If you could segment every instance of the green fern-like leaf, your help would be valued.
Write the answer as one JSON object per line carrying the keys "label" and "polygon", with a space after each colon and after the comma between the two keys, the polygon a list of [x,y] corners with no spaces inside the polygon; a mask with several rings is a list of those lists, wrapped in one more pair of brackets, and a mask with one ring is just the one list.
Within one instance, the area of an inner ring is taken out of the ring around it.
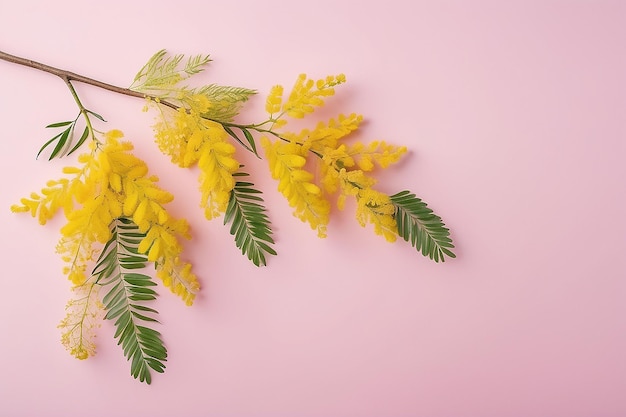
{"label": "green fern-like leaf", "polygon": [[408,191],[403,191],[391,196],[391,200],[395,207],[395,217],[397,224],[398,234],[406,241],[410,242],[417,251],[428,257],[436,262],[440,261],[445,262],[444,255],[454,259],[455,255],[451,250],[454,246],[450,237],[449,229],[447,229],[439,216],[435,215],[431,209],[427,207],[426,203]]}
{"label": "green fern-like leaf", "polygon": [[239,87],[223,86],[212,84],[198,89],[195,93],[204,95],[208,97],[211,103],[215,103],[206,113],[202,114],[203,117],[221,122],[231,122],[239,112],[243,103],[247,101],[252,95],[256,94],[255,90]]}
{"label": "green fern-like leaf", "polygon": [[99,258],[93,273],[98,284],[108,287],[108,291],[102,300],[107,311],[105,319],[115,320],[116,331],[114,336],[123,350],[125,356],[131,363],[131,375],[142,382],[151,383],[151,369],[159,373],[164,373],[167,352],[159,332],[139,323],[158,322],[154,317],[158,314],[156,310],[143,304],[155,300],[157,295],[153,288],[156,284],[149,276],[134,271],[146,267],[147,257],[143,254],[138,253],[137,248],[144,235],[129,218],[117,218],[111,224],[111,238],[106,244]]}
{"label": "green fern-like leaf", "polygon": [[[254,184],[250,182],[238,181],[231,193],[229,203],[225,213],[224,224],[231,223],[230,233],[235,236],[236,246],[257,266],[266,265],[266,254],[276,255],[275,251],[270,245],[274,243],[272,236],[271,225],[264,206],[262,205],[263,199],[259,196],[262,192],[254,188]],[[246,177],[250,174],[239,172],[235,176]]]}
{"label": "green fern-like leaf", "polygon": [[188,58],[187,62],[184,69],[184,72],[189,75],[193,75],[203,71],[203,67],[210,62],[209,55],[195,55]]}
{"label": "green fern-like leaf", "polygon": [[148,92],[152,92],[156,90],[169,90],[182,80],[190,76],[201,72],[203,68],[210,60],[208,55],[197,55],[189,57],[184,67],[180,69],[180,64],[184,56],[181,54],[172,56],[168,56],[166,50],[161,50],[154,54],[136,75],[130,89],[135,91]]}

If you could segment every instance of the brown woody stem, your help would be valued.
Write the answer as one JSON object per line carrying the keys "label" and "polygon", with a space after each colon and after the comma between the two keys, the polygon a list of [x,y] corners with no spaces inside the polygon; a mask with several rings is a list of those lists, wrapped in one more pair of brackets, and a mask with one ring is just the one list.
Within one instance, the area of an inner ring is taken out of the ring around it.
{"label": "brown woody stem", "polygon": [[[95,86],[105,90],[111,91],[116,93],[133,97],[145,99],[146,98],[155,99],[155,98],[145,94],[99,81],[88,77],[65,70],[54,67],[35,61],[29,59],[23,58],[0,51],[0,59],[12,63],[18,64],[52,74],[58,76],[66,82],[75,81]],[[159,103],[174,109],[178,109],[178,106],[163,100],[159,100]]]}

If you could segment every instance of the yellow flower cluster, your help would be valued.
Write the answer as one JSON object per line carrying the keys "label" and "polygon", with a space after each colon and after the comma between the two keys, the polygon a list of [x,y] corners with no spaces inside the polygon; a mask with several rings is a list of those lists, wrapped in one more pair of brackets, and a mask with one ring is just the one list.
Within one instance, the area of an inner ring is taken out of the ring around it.
{"label": "yellow flower cluster", "polygon": [[303,169],[306,162],[306,154],[300,145],[293,143],[272,142],[264,136],[262,142],[270,167],[272,177],[279,181],[278,189],[287,199],[290,205],[295,208],[294,214],[303,221],[309,223],[312,229],[316,229],[320,237],[326,237],[326,227],[329,221],[330,206],[326,199],[324,199],[320,188],[312,182],[313,174]]}
{"label": "yellow flower cluster", "polygon": [[266,108],[265,106],[266,111],[271,117],[275,114],[280,113],[282,106],[282,98],[284,90],[283,86],[279,85],[276,85],[271,88],[266,101]]}
{"label": "yellow flower cluster", "polygon": [[61,207],[66,214],[73,210],[73,205],[71,199],[64,198],[73,191],[68,188],[76,186],[76,182],[71,182],[67,179],[62,179],[58,180],[51,180],[47,182],[45,187],[41,191],[42,195],[32,192],[29,198],[22,198],[20,201],[21,205],[13,205],[10,209],[14,212],[30,212],[33,217],[37,217],[40,224],[45,225],[55,214]]}
{"label": "yellow flower cluster", "polygon": [[239,169],[239,162],[234,158],[235,148],[228,140],[228,135],[221,124],[201,117],[202,108],[193,108],[189,109],[179,108],[171,118],[164,116],[154,125],[156,141],[161,151],[170,157],[172,161],[182,167],[188,167],[197,164],[201,172],[199,179],[201,195],[201,205],[205,210],[205,215],[209,220],[226,211],[231,192],[236,182],[232,176]]}
{"label": "yellow flower cluster", "polygon": [[370,188],[358,190],[357,199],[357,204],[356,217],[360,225],[364,226],[368,223],[373,224],[375,233],[383,236],[388,242],[395,242],[397,235],[397,225],[393,216],[395,209],[389,196]]}
{"label": "yellow flower cluster", "polygon": [[78,293],[78,297],[69,301],[66,306],[67,315],[60,323],[57,327],[63,330],[61,341],[64,347],[69,351],[72,356],[82,360],[96,354],[96,347],[94,340],[96,335],[95,330],[99,327],[103,314],[102,314],[104,307],[98,298],[98,291],[100,286],[92,282],[72,288],[74,292]]}
{"label": "yellow flower cluster", "polygon": [[75,175],[72,179],[50,183],[42,191],[43,197],[33,193],[30,199],[21,199],[22,205],[13,206],[12,211],[30,211],[33,216],[38,215],[41,223],[51,218],[59,207],[63,207],[68,222],[61,230],[62,237],[56,249],[68,265],[63,270],[76,287],[82,285],[88,280],[86,272],[87,265],[95,259],[97,251],[94,245],[106,243],[111,236],[110,226],[114,219],[124,216],[132,219],[142,233],[147,234],[139,246],[139,252],[147,254],[150,261],[154,261],[157,267],[157,273],[168,287],[190,305],[199,289],[198,279],[190,272],[190,266],[179,259],[183,248],[178,241],[179,236],[188,237],[188,226],[186,222],[172,218],[163,206],[174,198],[156,185],[158,177],[148,175],[148,169],[145,163],[130,152],[133,148],[131,143],[118,141],[123,136],[120,131],[114,130],[105,134],[105,143],[92,142],[92,153],[80,155],[79,161],[83,164],[82,168],[66,167],[63,173]]}
{"label": "yellow flower cluster", "polygon": [[354,113],[347,116],[341,114],[335,119],[330,119],[327,123],[320,121],[313,130],[303,129],[297,134],[286,132],[281,135],[292,142],[298,143],[303,146],[304,151],[313,151],[319,153],[329,152],[328,151],[337,147],[339,140],[357,129],[362,121],[363,117]]}
{"label": "yellow flower cluster", "polygon": [[[406,151],[406,147],[397,147],[382,141],[375,141],[366,145],[359,142],[349,145],[339,141],[357,128],[363,117],[353,113],[348,116],[342,115],[325,123],[320,121],[313,130],[305,129],[297,133],[280,131],[279,136],[284,142],[277,141],[273,142],[264,137],[262,143],[266,153],[273,178],[279,180],[279,189],[295,209],[295,215],[316,229],[321,237],[325,236],[329,215],[329,204],[325,195],[340,192],[337,203],[341,210],[344,206],[346,196],[354,196],[357,201],[356,218],[363,227],[367,223],[373,224],[375,233],[383,236],[389,241],[395,241],[397,234],[393,203],[388,196],[373,189],[376,180],[366,174],[377,166],[384,168],[398,161]],[[314,81],[300,75],[287,101],[283,104],[282,99],[283,89],[279,86],[273,87],[267,99],[266,108],[275,127],[286,125],[283,115],[299,118],[314,111],[314,107],[323,105],[322,97],[334,95],[334,86],[345,81],[344,75]],[[306,169],[309,154],[317,155],[321,177],[319,186],[314,183],[314,175]]]}
{"label": "yellow flower cluster", "polygon": [[293,118],[303,118],[305,115],[313,112],[315,108],[323,105],[325,97],[335,95],[334,87],[345,82],[345,75],[329,76],[324,79],[317,80],[316,82],[310,79],[304,74],[300,74],[287,100],[283,104],[283,87],[279,85],[272,87],[266,101],[266,110],[270,115],[270,120],[275,123],[276,128],[286,124],[286,120],[282,118],[285,114]]}
{"label": "yellow flower cluster", "polygon": [[295,118],[302,118],[307,114],[312,113],[316,107],[322,106],[324,102],[323,98],[334,95],[334,87],[346,81],[345,75],[341,74],[334,76],[328,76],[324,79],[320,79],[315,82],[311,79],[308,79],[305,74],[300,74],[287,100],[284,104],[282,110],[289,116]]}

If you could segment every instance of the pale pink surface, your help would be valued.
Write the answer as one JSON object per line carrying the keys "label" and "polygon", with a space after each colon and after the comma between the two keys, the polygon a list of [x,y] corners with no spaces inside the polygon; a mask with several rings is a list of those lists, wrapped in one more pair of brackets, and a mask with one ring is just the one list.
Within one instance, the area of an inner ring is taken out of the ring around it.
{"label": "pale pink surface", "polygon": [[241,121],[256,121],[263,117],[263,97],[274,83],[290,86],[300,71],[315,77],[344,72],[349,79],[322,114],[357,111],[367,119],[359,139],[384,139],[411,149],[404,163],[380,175],[380,190],[392,193],[408,187],[427,201],[451,228],[459,257],[441,265],[429,262],[404,243],[389,244],[352,220],[352,206],[334,214],[327,239],[320,240],[292,215],[261,160],[240,153],[265,195],[275,229],[279,254],[260,270],[243,260],[220,221],[206,222],[197,206],[196,174],[172,166],[150,140],[153,115],[141,113],[142,102],[81,85],[78,90],[87,106],[104,114],[110,127],[122,129],[161,180],[162,186],[175,192],[174,213],[189,218],[195,236],[185,255],[193,262],[205,288],[193,308],[187,308],[164,289],[158,304],[170,357],[165,371],[148,387],[133,380],[108,322],[100,328],[98,356],[80,363],[63,350],[56,327],[69,294],[69,284],[60,274],[62,264],[54,252],[60,221],[41,229],[30,217],[11,214],[7,207],[59,174],[66,161],[33,160],[48,132],[42,126],[75,115],[75,107],[63,83],[49,75],[0,62],[0,141],[3,289],[0,298],[0,416],[626,416],[626,224],[625,215],[626,3],[622,1],[465,1],[303,2],[281,1],[207,2],[64,2],[3,2],[0,6],[0,49],[126,86],[144,61],[159,48],[187,54],[210,53],[214,61],[202,80],[260,89]]}

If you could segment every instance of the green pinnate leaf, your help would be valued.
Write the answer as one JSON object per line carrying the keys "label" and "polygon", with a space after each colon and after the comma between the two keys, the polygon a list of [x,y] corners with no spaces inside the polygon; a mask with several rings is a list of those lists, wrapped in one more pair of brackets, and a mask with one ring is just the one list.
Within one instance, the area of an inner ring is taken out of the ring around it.
{"label": "green pinnate leaf", "polygon": [[[241,107],[252,95],[256,94],[255,90],[240,87],[226,86],[213,84],[189,91],[195,94],[201,94],[206,96],[211,103],[218,104],[210,107],[206,112],[202,114],[203,117],[221,122],[230,122],[239,114]],[[245,130],[243,133],[247,136]]]}
{"label": "green pinnate leaf", "polygon": [[142,382],[151,383],[151,370],[161,373],[164,371],[167,352],[160,335],[157,331],[143,325],[149,323],[158,323],[156,317],[158,313],[154,308],[144,305],[144,303],[156,300],[157,294],[153,287],[157,284],[147,275],[136,272],[137,269],[145,268],[148,261],[146,256],[130,250],[122,242],[134,242],[132,248],[137,245],[142,234],[130,218],[118,218],[111,223],[111,238],[104,246],[92,274],[96,277],[96,282],[104,285],[108,290],[102,301],[107,312],[104,319],[115,320],[116,331],[114,335],[122,349],[124,355],[131,363],[131,375]]}
{"label": "green pinnate leaf", "polygon": [[189,77],[202,71],[204,66],[210,62],[209,55],[195,55],[188,58],[184,66],[180,64],[185,55],[180,54],[169,56],[166,50],[163,49],[154,54],[136,75],[130,89],[137,91],[146,92],[165,91],[172,88],[181,81]]}
{"label": "green pinnate leaf", "polygon": [[389,197],[396,208],[394,216],[397,224],[398,233],[405,241],[410,242],[413,247],[424,256],[428,257],[436,262],[445,262],[445,256],[452,258],[456,257],[452,250],[454,246],[450,237],[449,229],[446,228],[441,218],[435,214],[424,202],[409,191],[403,191]]}
{"label": "green pinnate leaf", "polygon": [[[231,224],[230,232],[235,238],[236,246],[257,266],[266,265],[266,255],[276,255],[276,251],[270,246],[275,243],[272,238],[271,224],[265,208],[259,202],[264,201],[258,195],[262,192],[254,188],[251,182],[237,181],[231,194],[228,206],[225,213],[224,224]],[[243,172],[239,172],[234,175],[240,177],[249,176]]]}

